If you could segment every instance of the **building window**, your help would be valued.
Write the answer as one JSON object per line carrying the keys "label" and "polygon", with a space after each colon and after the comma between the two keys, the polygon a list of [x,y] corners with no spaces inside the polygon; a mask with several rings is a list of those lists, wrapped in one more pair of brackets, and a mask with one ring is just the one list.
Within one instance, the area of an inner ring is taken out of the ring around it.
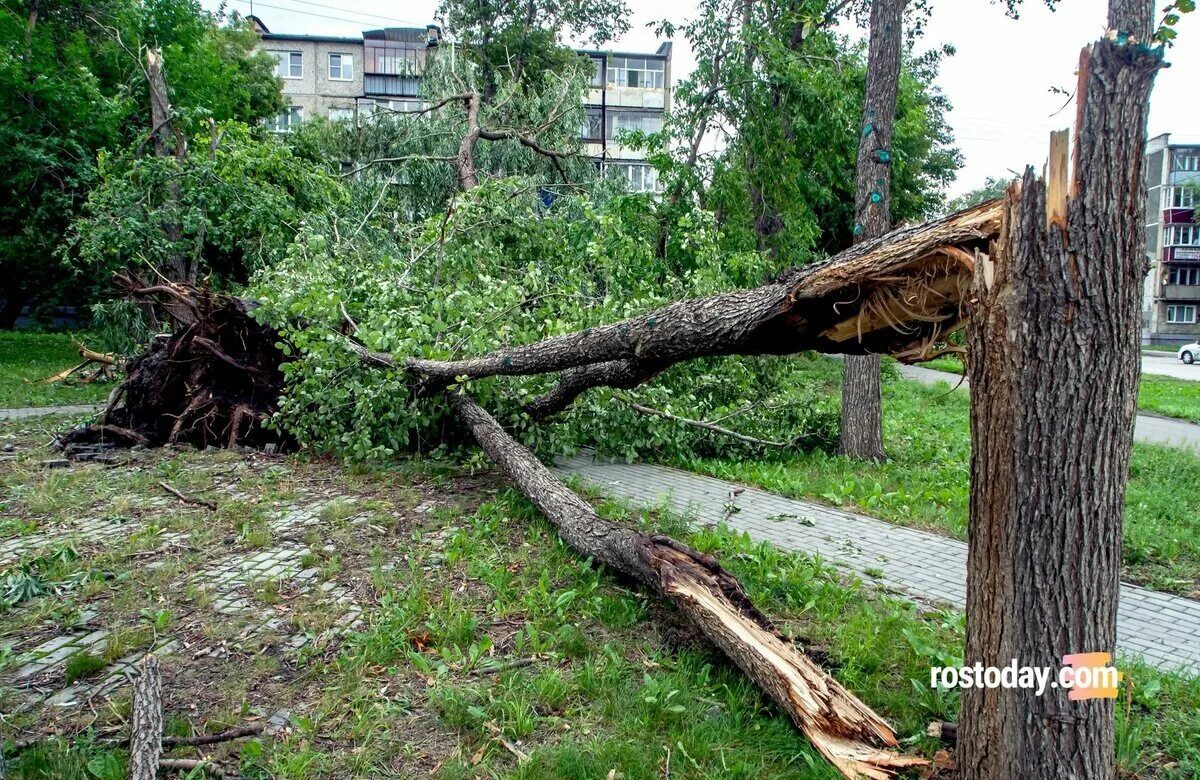
{"label": "building window", "polygon": [[1200,154],[1193,153],[1185,154],[1178,153],[1173,156],[1173,172],[1193,172],[1200,171]]}
{"label": "building window", "polygon": [[1170,324],[1192,324],[1196,323],[1196,313],[1197,307],[1194,305],[1169,305],[1167,308],[1167,322]]}
{"label": "building window", "polygon": [[609,59],[607,81],[610,86],[643,88],[650,89],[664,89],[665,62],[659,60],[652,60],[624,57],[613,57]]}
{"label": "building window", "polygon": [[657,170],[649,165],[638,163],[630,163],[628,164],[609,164],[610,174],[621,177],[628,182],[630,190],[634,192],[653,192],[658,190]]}
{"label": "building window", "polygon": [[272,52],[277,60],[277,77],[285,79],[298,79],[303,77],[303,56],[302,52],[296,51],[276,51]]}
{"label": "building window", "polygon": [[1195,286],[1200,285],[1200,268],[1193,267],[1189,268],[1171,267],[1168,273],[1167,285],[1176,285]]}
{"label": "building window", "polygon": [[1200,246],[1200,226],[1196,225],[1173,225],[1168,229],[1167,242],[1167,246]]}
{"label": "building window", "polygon": [[399,99],[395,100],[377,100],[376,103],[381,109],[389,110],[393,112],[405,114],[413,114],[424,110],[428,107],[425,101],[417,99]]}
{"label": "building window", "polygon": [[329,56],[329,77],[331,80],[344,81],[349,81],[353,80],[353,55],[332,53]]}
{"label": "building window", "polygon": [[602,140],[603,136],[603,119],[601,109],[586,109],[585,116],[582,123],[580,135],[582,139],[589,140]]}
{"label": "building window", "polygon": [[273,118],[266,120],[265,124],[268,130],[274,132],[286,132],[298,125],[303,121],[303,108],[299,106],[290,106]]}
{"label": "building window", "polygon": [[1171,191],[1170,208],[1194,208],[1195,204],[1195,189],[1191,187],[1174,187]]}
{"label": "building window", "polygon": [[336,122],[347,121],[353,121],[355,114],[355,108],[338,107],[336,108],[331,108],[328,113],[328,118],[332,121]]}
{"label": "building window", "polygon": [[376,75],[419,76],[420,71],[417,49],[391,48],[385,48],[374,46],[367,46],[364,65],[364,73]]}
{"label": "building window", "polygon": [[654,133],[662,131],[662,114],[658,112],[634,111],[619,111],[609,110],[608,134],[611,139],[622,131],[641,131],[647,133]]}
{"label": "building window", "polygon": [[603,75],[603,60],[596,58],[590,58],[592,69],[592,73],[589,85],[593,88],[601,88],[604,86]]}

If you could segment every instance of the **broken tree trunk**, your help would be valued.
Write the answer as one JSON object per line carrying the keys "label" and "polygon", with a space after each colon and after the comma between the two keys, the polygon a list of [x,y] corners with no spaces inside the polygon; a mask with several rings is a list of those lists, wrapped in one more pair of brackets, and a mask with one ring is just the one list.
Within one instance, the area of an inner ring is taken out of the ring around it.
{"label": "broken tree trunk", "polygon": [[556,527],[560,536],[573,550],[645,585],[666,597],[714,644],[782,708],[822,754],[846,777],[887,778],[894,769],[926,763],[923,759],[901,755],[892,750],[898,743],[889,725],[774,629],[769,619],[753,606],[737,581],[712,558],[666,536],[635,531],[601,519],[587,503],[555,477],[549,469],[509,435],[481,406],[464,394],[450,396],[458,417],[470,430],[485,452]]}
{"label": "broken tree trunk", "polygon": [[[1137,396],[1142,285],[1145,273],[1143,163],[1148,97],[1161,56],[1139,43],[1105,39],[1085,50],[1080,63],[1074,169],[1069,178],[1065,132],[1054,139],[1045,184],[1030,171],[1007,191],[1002,228],[986,259],[977,263],[970,341],[972,463],[967,586],[966,665],[1060,667],[1067,653],[1114,653],[1124,505]],[[963,690],[957,762],[964,780],[1017,780],[1106,778],[1114,776],[1114,718],[1112,698],[1070,702],[1067,690],[1053,687],[1040,697],[1025,689]]]}
{"label": "broken tree trunk", "polygon": [[[904,10],[910,0],[872,0],[864,108],[857,152],[856,171],[854,239],[856,243],[885,235],[891,227],[890,205],[891,149],[900,73]],[[843,366],[842,400],[839,437],[839,452],[850,457],[881,462],[886,459],[882,430],[881,381],[881,361],[878,354],[846,355]]]}
{"label": "broken tree trunk", "polygon": [[129,780],[156,780],[162,748],[163,715],[160,668],[157,658],[148,654],[141,663],[139,676],[134,680],[132,708],[132,719],[130,739]]}
{"label": "broken tree trunk", "polygon": [[541,415],[563,408],[586,389],[599,386],[633,387],[676,363],[692,358],[736,354],[791,354],[809,349],[832,353],[866,351],[891,354],[901,360],[918,360],[928,355],[932,344],[965,323],[964,297],[971,284],[975,251],[984,248],[999,228],[1000,201],[993,201],[924,225],[896,230],[879,238],[863,242],[823,262],[784,272],[776,281],[761,287],[681,301],[627,320],[463,360],[399,360],[386,355],[364,355],[365,361],[384,366],[403,365],[426,380],[426,389],[444,386],[460,376],[525,375],[563,371],[558,388],[530,405],[530,411]]}

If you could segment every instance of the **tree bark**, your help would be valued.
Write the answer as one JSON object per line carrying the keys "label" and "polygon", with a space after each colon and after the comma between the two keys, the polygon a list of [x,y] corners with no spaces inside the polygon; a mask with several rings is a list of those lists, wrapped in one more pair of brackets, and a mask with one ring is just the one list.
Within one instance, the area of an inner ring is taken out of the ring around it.
{"label": "tree bark", "polygon": [[[1066,138],[1053,139],[1047,184],[1029,172],[1007,192],[1004,222],[987,259],[977,262],[968,369],[972,390],[971,428],[972,444],[967,611],[966,664],[1061,667],[1064,653],[1113,652],[1121,561],[1124,495],[1130,459],[1138,380],[1141,299],[1146,263],[1142,247],[1144,224],[1143,160],[1148,98],[1160,57],[1142,46],[1105,39],[1085,51],[1081,61],[1073,180],[1068,184]],[[1069,701],[1065,689],[1050,689],[1041,698],[1026,690],[963,690],[957,761],[963,780],[1090,780],[1114,777],[1113,700]]]}
{"label": "tree bark", "polygon": [[[901,64],[903,13],[909,0],[873,0],[871,8],[867,74],[863,115],[856,162],[855,212],[854,241],[858,242],[884,236],[890,228],[891,147]],[[853,458],[880,461],[887,457],[883,445],[880,382],[881,361],[878,355],[847,355],[843,367],[842,405],[839,442],[839,452]]]}
{"label": "tree bark", "polygon": [[1144,0],[1110,0],[1108,11],[1108,28],[1131,36],[1143,44],[1149,44],[1154,30],[1154,3],[1148,3]]}
{"label": "tree bark", "polygon": [[783,709],[819,750],[846,777],[888,778],[893,769],[925,763],[922,759],[900,755],[892,750],[897,744],[890,726],[775,630],[769,619],[754,607],[737,581],[713,558],[665,536],[638,532],[600,519],[589,504],[568,488],[467,395],[455,394],[450,397],[458,417],[470,430],[485,452],[556,527],[560,536],[573,550],[645,585],[672,602],[715,645]]}
{"label": "tree bark", "polygon": [[129,780],[155,780],[159,765],[163,724],[160,669],[157,657],[148,654],[140,665],[140,673],[134,682],[130,743]]}

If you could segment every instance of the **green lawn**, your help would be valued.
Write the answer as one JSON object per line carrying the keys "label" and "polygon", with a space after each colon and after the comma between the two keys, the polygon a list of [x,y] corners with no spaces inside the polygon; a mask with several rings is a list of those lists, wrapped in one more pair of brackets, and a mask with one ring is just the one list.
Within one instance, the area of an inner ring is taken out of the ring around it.
{"label": "green lawn", "polygon": [[0,408],[12,408],[94,403],[102,401],[113,388],[113,384],[104,382],[85,385],[72,380],[50,384],[39,381],[81,362],[69,334],[30,333],[17,331],[0,332]]}
{"label": "green lawn", "polygon": [[[1200,422],[1200,381],[1190,381],[1148,374],[1143,374],[1141,378],[1138,405],[1140,410],[1164,416]],[[945,357],[919,364],[925,368],[957,374],[963,374],[963,364],[955,358]]]}
{"label": "green lawn", "polygon": [[[818,451],[765,456],[757,459],[695,459],[678,465],[718,477],[760,486],[790,496],[816,499],[833,505],[852,507],[898,524],[928,529],[965,539],[968,515],[969,445],[968,394],[950,391],[950,385],[927,386],[907,381],[886,382],[883,403],[886,447],[892,459],[882,464],[865,463]],[[1195,493],[1200,481],[1200,458],[1186,451],[1136,443],[1126,503],[1124,577],[1159,590],[1200,596],[1200,504]],[[840,398],[840,369],[837,361],[819,358],[799,358],[797,382],[819,383],[831,397]]]}
{"label": "green lawn", "polygon": [[1192,381],[1142,374],[1138,406],[1142,410],[1166,416],[1200,422],[1200,381]]}

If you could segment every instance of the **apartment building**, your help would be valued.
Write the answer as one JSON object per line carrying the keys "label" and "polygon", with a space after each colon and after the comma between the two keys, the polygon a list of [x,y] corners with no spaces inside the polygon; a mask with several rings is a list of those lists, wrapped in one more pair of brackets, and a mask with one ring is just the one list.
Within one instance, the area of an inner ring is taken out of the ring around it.
{"label": "apartment building", "polygon": [[1151,265],[1145,284],[1143,322],[1143,342],[1155,344],[1180,344],[1195,340],[1200,324],[1200,222],[1196,209],[1200,191],[1200,145],[1172,144],[1168,133],[1149,140],[1146,153],[1147,219],[1145,248]]}
{"label": "apartment building", "polygon": [[[310,118],[321,116],[336,120],[348,120],[369,115],[379,106],[405,111],[422,106],[419,96],[420,77],[428,61],[443,45],[441,30],[433,24],[423,28],[392,28],[364,31],[361,39],[272,33],[258,17],[250,17],[262,40],[261,48],[275,56],[288,107],[268,125],[279,132]],[[665,42],[653,53],[579,51],[590,60],[594,75],[583,100],[586,114],[579,134],[587,152],[604,174],[623,177],[634,191],[657,191],[659,187],[654,169],[646,163],[640,152],[621,144],[624,131],[656,132],[662,130],[664,114],[670,107],[671,85],[671,42]]]}

